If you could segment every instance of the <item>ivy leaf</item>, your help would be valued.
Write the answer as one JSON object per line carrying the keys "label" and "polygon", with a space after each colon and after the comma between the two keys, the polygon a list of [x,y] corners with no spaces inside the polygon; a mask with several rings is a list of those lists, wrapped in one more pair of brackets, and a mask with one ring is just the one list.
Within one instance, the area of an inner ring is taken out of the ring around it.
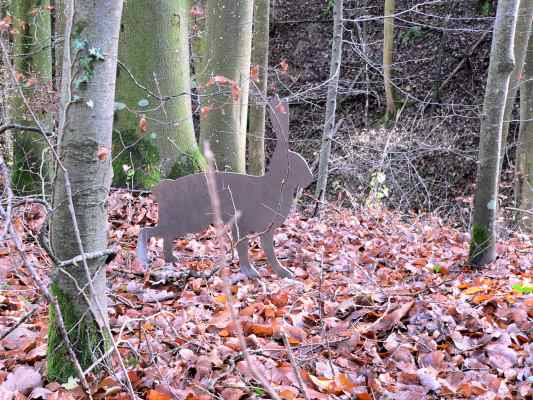
{"label": "ivy leaf", "polygon": [[138,105],[139,107],[144,108],[148,106],[149,105],[149,101],[148,100],[143,98],[144,99],[139,100]]}
{"label": "ivy leaf", "polygon": [[104,60],[104,56],[101,48],[94,47],[89,49],[89,56],[97,60]]}
{"label": "ivy leaf", "polygon": [[79,380],[79,379],[72,376],[70,376],[67,381],[67,382],[62,385],[66,390],[73,390],[79,386],[78,382]]}
{"label": "ivy leaf", "polygon": [[88,44],[88,43],[86,40],[77,38],[74,41],[74,48],[77,50],[81,50],[86,48]]}
{"label": "ivy leaf", "polygon": [[120,111],[125,109],[126,108],[126,104],[125,104],[121,102],[115,102],[114,105],[114,110],[116,111]]}

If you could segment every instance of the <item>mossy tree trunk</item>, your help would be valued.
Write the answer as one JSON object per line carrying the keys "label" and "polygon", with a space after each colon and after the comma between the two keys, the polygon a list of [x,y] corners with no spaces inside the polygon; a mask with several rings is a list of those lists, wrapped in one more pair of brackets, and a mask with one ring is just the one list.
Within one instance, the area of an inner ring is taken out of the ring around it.
{"label": "mossy tree trunk", "polygon": [[265,171],[265,135],[266,101],[268,77],[269,26],[270,6],[270,0],[255,0],[252,55],[251,58],[252,68],[255,72],[255,82],[250,84],[258,90],[252,90],[256,97],[250,102],[249,109],[248,152],[250,173],[254,175],[263,175]]}
{"label": "mossy tree trunk", "polygon": [[527,55],[523,71],[523,82],[520,88],[520,126],[517,155],[517,186],[516,191],[517,205],[520,209],[518,216],[518,220],[522,228],[529,232],[533,232],[533,40],[530,39],[528,47]]}
{"label": "mossy tree trunk", "polygon": [[329,171],[329,164],[331,149],[331,144],[335,133],[336,125],[335,121],[336,119],[337,93],[341,67],[342,57],[343,21],[343,0],[336,0],[333,11],[334,15],[334,22],[331,59],[330,64],[330,74],[329,78],[325,121],[323,131],[319,162],[319,169],[318,180],[315,192],[315,197],[323,202],[326,195],[327,184]]}
{"label": "mossy tree trunk", "polygon": [[[194,71],[193,80],[195,85],[197,97],[197,101],[200,111],[205,104],[205,99],[206,89],[205,85],[208,79],[207,62],[208,41],[207,22],[207,0],[191,0],[190,26],[192,66]],[[199,123],[200,131],[205,130],[205,118],[200,118]],[[202,150],[202,143],[199,143],[199,146]]]}
{"label": "mossy tree trunk", "polygon": [[194,72],[194,80],[198,88],[204,85],[206,81],[206,73],[205,62],[207,55],[207,37],[206,12],[207,0],[189,0],[190,12],[190,30],[192,55],[191,55]]}
{"label": "mossy tree trunk", "polygon": [[384,9],[384,30],[383,53],[383,64],[384,86],[386,97],[386,104],[385,121],[387,122],[395,116],[396,112],[396,108],[394,96],[394,89],[392,83],[392,70],[394,51],[394,24],[395,0],[385,0]]}
{"label": "mossy tree trunk", "polygon": [[502,140],[501,169],[507,150],[507,145],[510,123],[512,119],[513,110],[516,100],[518,90],[524,81],[522,74],[524,63],[526,56],[526,52],[530,38],[533,19],[533,1],[529,0],[520,0],[514,45],[515,61],[515,66],[511,75],[509,86],[508,98],[506,104],[504,118],[504,122],[502,130]]}
{"label": "mossy tree trunk", "polygon": [[213,152],[218,169],[239,172],[245,172],[247,116],[251,54],[253,15],[253,0],[208,0],[207,11],[208,49],[206,63],[206,70],[209,77],[222,77],[231,83],[219,84],[215,83],[206,88],[206,95],[203,112],[201,118],[205,118],[201,126],[201,143],[208,141]]}
{"label": "mossy tree trunk", "polygon": [[[19,84],[23,86],[25,95],[34,106],[33,110],[46,128],[50,129],[52,119],[51,100],[52,54],[50,0],[18,0],[10,3],[10,11],[13,17],[13,25],[18,33],[14,35],[14,66],[20,78]],[[47,145],[41,134],[17,133],[14,137],[14,154],[13,183],[17,191],[22,194],[47,192],[52,169],[50,157],[46,155]],[[11,122],[26,125],[30,122],[30,118],[25,106],[17,91],[13,91],[14,95],[9,104],[9,118]]]}
{"label": "mossy tree trunk", "polygon": [[470,261],[473,265],[481,266],[493,261],[496,256],[496,223],[498,204],[498,189],[500,166],[501,144],[505,108],[508,94],[510,77],[514,67],[514,38],[518,12],[519,0],[499,1],[494,27],[490,61],[481,122],[479,156],[472,222],[472,235],[470,247]]}
{"label": "mossy tree trunk", "polygon": [[[123,185],[132,182],[128,179],[132,177],[135,186],[148,188],[157,183],[160,178],[173,178],[204,170],[205,164],[196,142],[192,117],[188,30],[190,4],[188,0],[134,0],[125,3],[120,35],[119,60],[126,69],[119,67],[117,86],[117,104],[126,109],[116,111],[113,144],[115,184]],[[122,165],[129,166],[134,175],[129,175]],[[146,120],[146,128],[140,126],[141,119]]]}
{"label": "mossy tree trunk", "polygon": [[[80,255],[82,251],[89,253],[106,249],[108,241],[107,202],[112,176],[110,152],[112,135],[113,113],[119,31],[122,8],[122,0],[76,1],[75,10],[67,10],[69,16],[73,12],[72,38],[66,29],[70,52],[65,47],[62,88],[59,154],[63,169],[58,167],[54,186],[53,205],[55,210],[51,219],[51,245],[56,257],[64,261]],[[62,270],[57,268],[54,275],[52,287],[60,305],[64,321],[82,368],[86,368],[105,351],[107,318],[105,262],[104,258],[95,258],[87,261],[87,270],[84,263],[73,264]],[[76,373],[61,339],[54,312],[50,311],[47,368],[49,379],[63,382]],[[70,59],[76,62],[72,67],[74,81],[73,85],[65,72],[70,69]],[[70,197],[75,215],[75,224],[69,208]]]}

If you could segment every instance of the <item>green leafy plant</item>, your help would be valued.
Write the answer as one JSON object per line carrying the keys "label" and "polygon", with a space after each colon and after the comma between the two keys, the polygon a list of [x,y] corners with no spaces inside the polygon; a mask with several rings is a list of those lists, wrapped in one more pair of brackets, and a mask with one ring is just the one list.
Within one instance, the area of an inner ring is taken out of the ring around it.
{"label": "green leafy plant", "polygon": [[533,294],[533,287],[529,286],[525,286],[520,284],[514,284],[513,286],[512,284],[512,289],[516,291],[517,292],[524,294]]}
{"label": "green leafy plant", "polygon": [[75,78],[73,83],[75,88],[79,89],[83,84],[87,84],[91,80],[94,75],[95,64],[105,59],[101,48],[95,47],[89,47],[87,40],[77,38],[74,41],[74,47],[78,52],[78,54],[82,54],[78,62],[81,69],[80,74]]}
{"label": "green leafy plant", "polygon": [[335,0],[326,0],[325,3],[326,3],[325,6],[323,13],[324,16],[331,16],[333,12],[333,9],[335,4]]}
{"label": "green leafy plant", "polygon": [[425,32],[423,31],[422,27],[418,26],[413,26],[400,33],[400,39],[402,44],[407,44],[411,42],[414,42],[424,37],[425,36]]}
{"label": "green leafy plant", "polygon": [[367,206],[379,206],[384,198],[387,198],[389,195],[389,189],[386,185],[386,176],[382,171],[377,171],[372,174],[370,184],[370,193],[367,199]]}
{"label": "green leafy plant", "polygon": [[492,3],[491,0],[482,0],[480,3],[480,11],[483,16],[487,16],[486,17],[491,15],[493,11]]}

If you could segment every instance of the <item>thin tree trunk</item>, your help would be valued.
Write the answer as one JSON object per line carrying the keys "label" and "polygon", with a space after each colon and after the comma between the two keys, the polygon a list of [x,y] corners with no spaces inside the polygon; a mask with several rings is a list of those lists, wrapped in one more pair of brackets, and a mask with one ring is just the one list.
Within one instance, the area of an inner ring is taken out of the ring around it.
{"label": "thin tree trunk", "polygon": [[473,265],[481,266],[494,261],[496,254],[496,222],[498,203],[498,187],[499,179],[502,130],[510,77],[514,67],[514,40],[519,0],[499,1],[494,28],[489,69],[481,122],[481,129],[477,178],[474,202],[470,251],[470,261]]}
{"label": "thin tree trunk", "polygon": [[[19,83],[25,87],[25,94],[33,104],[38,105],[35,109],[37,115],[47,128],[51,128],[51,109],[45,105],[50,104],[49,94],[51,87],[52,72],[51,25],[50,4],[49,0],[20,0],[12,2],[10,10],[14,18],[14,26],[18,32],[14,37],[14,66],[21,78]],[[48,146],[41,135],[37,134],[15,135],[14,146],[14,154],[13,183],[17,191],[21,193],[41,193],[49,183],[51,172],[51,166],[50,159],[43,155]],[[9,118],[13,123],[28,124],[27,110],[21,98],[16,94],[9,105]]]}
{"label": "thin tree trunk", "polygon": [[[174,178],[203,170],[205,165],[196,141],[192,117],[188,32],[189,12],[189,0],[136,0],[125,2],[124,15],[121,27],[119,58],[125,68],[120,68],[117,83],[117,103],[126,105],[127,109],[117,111],[114,128],[115,132],[113,144],[115,184],[123,185],[128,183],[128,170],[124,170],[124,164],[132,167],[134,184],[141,187],[150,187],[157,183],[160,178]],[[139,123],[142,119],[146,120],[147,128]],[[163,97],[161,101],[155,97]]]}
{"label": "thin tree trunk", "polygon": [[520,88],[520,127],[517,154],[517,186],[516,190],[517,206],[521,210],[518,214],[518,220],[521,227],[525,230],[530,232],[533,231],[533,40],[529,39],[529,43],[526,60],[523,71],[523,75],[522,84]]}
{"label": "thin tree trunk", "polygon": [[208,0],[207,14],[208,46],[207,70],[209,78],[223,77],[230,82],[222,84],[216,83],[211,85],[207,88],[203,114],[200,118],[206,118],[201,127],[201,142],[207,141],[215,155],[218,170],[228,170],[238,172],[245,172],[246,139],[248,98],[250,69],[253,15],[253,0]]}
{"label": "thin tree trunk", "polygon": [[518,14],[514,44],[515,60],[515,66],[511,75],[509,86],[509,90],[504,117],[504,124],[502,130],[502,144],[501,163],[500,168],[502,168],[504,159],[506,152],[510,123],[512,119],[513,110],[516,100],[518,90],[523,81],[522,76],[521,77],[531,32],[531,28],[533,20],[533,1],[529,0],[520,0],[520,5]]}
{"label": "thin tree trunk", "polygon": [[[122,4],[121,0],[78,1],[73,11],[67,3],[68,14],[73,16],[72,30],[66,29],[66,45],[70,50],[65,49],[62,89],[59,155],[63,168],[58,167],[54,188],[53,202],[54,210],[51,220],[51,243],[55,256],[60,260],[65,261],[77,256],[83,251],[88,253],[106,249],[108,241],[107,202],[112,176],[110,151],[111,147],[118,41]],[[90,367],[95,357],[100,357],[105,350],[107,338],[103,328],[107,325],[105,257],[86,260],[91,282],[83,263],[70,265],[64,270],[56,269],[52,285],[52,290],[60,305],[63,318],[82,368]],[[52,380],[65,381],[76,374],[61,338],[54,311],[51,308],[48,338],[48,377]],[[70,59],[74,62],[72,69],[74,79],[86,76],[86,83],[72,84],[65,71],[71,68]],[[81,63],[87,66],[92,71],[87,75]],[[73,208],[75,215],[75,224],[71,214]]]}
{"label": "thin tree trunk", "polygon": [[335,0],[334,11],[334,22],[332,46],[332,52],[330,66],[330,76],[328,86],[328,90],[326,108],[326,115],[322,139],[319,162],[319,167],[318,180],[315,193],[316,198],[324,201],[326,194],[329,169],[329,162],[331,150],[331,144],[336,128],[335,118],[336,110],[338,85],[340,74],[342,58],[343,18],[343,0]]}
{"label": "thin tree trunk", "polygon": [[257,95],[253,102],[249,105],[249,114],[248,151],[250,173],[254,175],[263,175],[265,171],[265,125],[266,101],[268,77],[269,26],[270,8],[270,0],[255,0],[253,44],[252,55],[252,68],[256,73],[256,81],[252,86],[257,88]]}
{"label": "thin tree trunk", "polygon": [[393,118],[396,113],[396,107],[394,97],[394,91],[392,83],[392,70],[394,47],[394,24],[395,0],[385,0],[384,11],[384,31],[383,54],[383,64],[384,86],[386,97],[386,108],[385,121],[388,121]]}

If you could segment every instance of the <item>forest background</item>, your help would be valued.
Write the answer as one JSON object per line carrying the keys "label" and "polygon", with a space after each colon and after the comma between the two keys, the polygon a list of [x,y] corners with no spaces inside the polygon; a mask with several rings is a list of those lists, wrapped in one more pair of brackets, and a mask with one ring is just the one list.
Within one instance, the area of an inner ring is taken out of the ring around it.
{"label": "forest background", "polygon": [[[297,0],[124,1],[74,1],[14,0],[0,2],[2,59],[1,152],[2,196],[0,387],[1,398],[76,398],[221,399],[525,398],[531,395],[533,293],[531,229],[532,182],[533,72],[531,29],[533,6],[526,0],[415,1]],[[145,268],[134,255],[140,228],[158,224],[158,207],[150,193],[160,180],[213,169],[262,175],[280,141],[265,118],[266,97],[276,94],[290,102],[290,148],[305,156],[317,181],[297,193],[298,209],[275,234],[276,252],[295,277],[282,280],[271,275],[256,237],[252,237],[251,258],[261,272],[262,280],[249,280],[237,271],[233,254],[237,241],[226,238],[229,221],[215,221],[214,229],[181,238],[172,244],[176,263],[163,262],[161,240],[149,240],[150,266]],[[215,155],[203,150],[207,140]]]}

